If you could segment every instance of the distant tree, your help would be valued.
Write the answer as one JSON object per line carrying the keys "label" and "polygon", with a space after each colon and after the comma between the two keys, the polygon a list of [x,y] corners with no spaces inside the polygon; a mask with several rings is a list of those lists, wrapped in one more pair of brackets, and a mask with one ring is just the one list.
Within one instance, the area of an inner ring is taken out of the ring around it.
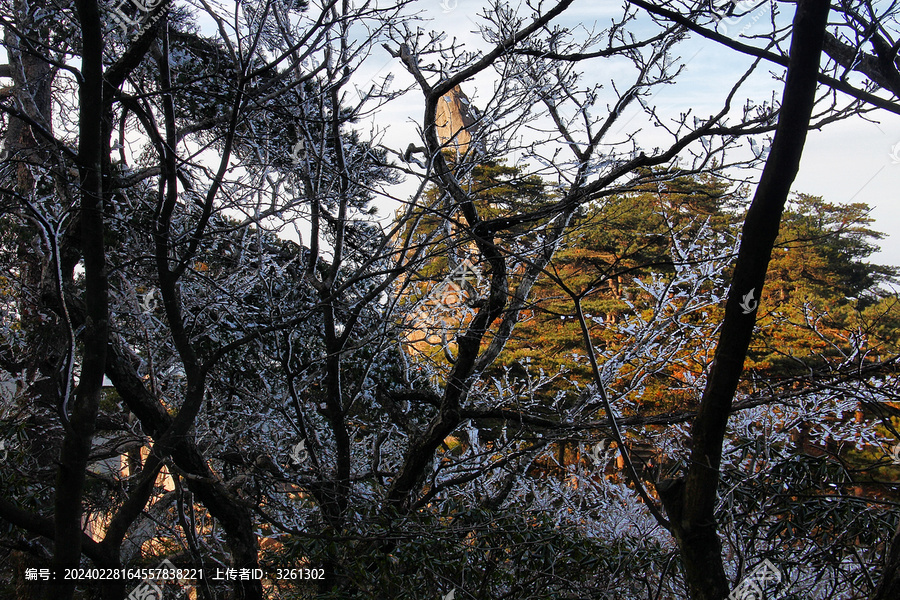
{"label": "distant tree", "polygon": [[[852,329],[855,322],[867,319],[862,315],[878,313],[869,309],[889,301],[890,295],[882,286],[896,280],[897,268],[867,263],[866,259],[878,248],[874,243],[884,235],[870,229],[869,208],[864,204],[841,205],[830,204],[817,197],[799,195],[787,208],[767,276],[767,286],[761,301],[770,308],[761,318],[756,339],[750,350],[748,368],[759,374],[773,368],[782,370],[781,375],[786,376],[815,366],[818,361],[836,353],[832,345],[842,345],[846,352],[854,342],[848,338],[841,339],[843,330]],[[867,338],[872,347],[891,341],[873,332]],[[832,331],[826,338],[825,331]]]}
{"label": "distant tree", "polygon": [[729,210],[734,201],[725,182],[703,181],[693,177],[676,178],[640,187],[633,191],[586,206],[576,219],[556,256],[536,285],[525,317],[498,362],[506,365],[529,357],[531,368],[543,368],[549,373],[563,372],[586,386],[591,380],[590,367],[584,358],[582,337],[572,297],[554,281],[561,281],[567,289],[581,298],[581,305],[590,322],[595,341],[602,350],[623,348],[631,341],[612,326],[629,314],[651,308],[654,301],[637,283],[653,274],[667,276],[688,265],[676,265],[678,253],[673,246],[690,244],[704,225],[723,236],[719,247],[709,246],[706,251],[727,254],[732,247],[728,240],[736,218]]}

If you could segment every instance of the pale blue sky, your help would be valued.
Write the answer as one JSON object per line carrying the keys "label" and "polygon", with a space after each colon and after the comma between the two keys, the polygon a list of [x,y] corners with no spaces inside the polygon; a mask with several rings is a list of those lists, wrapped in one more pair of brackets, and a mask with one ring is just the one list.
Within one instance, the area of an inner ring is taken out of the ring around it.
{"label": "pale blue sky", "polygon": [[[794,191],[821,196],[831,203],[863,202],[871,206],[875,229],[888,234],[880,243],[882,250],[871,258],[873,262],[900,265],[900,203],[897,198],[900,181],[900,146],[892,159],[892,148],[900,142],[900,116],[879,111],[869,116],[880,122],[872,123],[858,118],[829,125],[822,130],[810,132]],[[658,105],[675,111],[693,107],[698,115],[707,115],[721,106],[722,97],[750,61],[746,57],[707,40],[690,39],[678,49],[686,68],[676,85],[666,87],[654,100]],[[474,44],[480,39],[473,33],[478,13],[485,4],[480,0],[425,0],[414,5],[433,21],[425,25]],[[576,2],[558,22],[568,26],[580,23],[588,28],[598,21],[601,28],[621,13],[621,2],[591,2],[586,0]],[[412,120],[421,120],[420,106],[411,98],[407,102],[388,107],[376,121],[390,124],[393,130],[384,137],[388,145],[412,135]],[[776,65],[763,65],[739,95],[741,105],[744,98],[750,97],[759,102],[770,98],[771,90],[778,88],[769,71],[781,71]],[[734,35],[741,31],[752,34],[754,29],[766,27],[768,14],[760,14],[754,22],[754,13],[727,25]],[[376,70],[394,72],[401,82],[406,76],[386,57],[374,57],[372,65],[379,64],[367,76]],[[486,81],[464,88],[478,106],[478,87],[489,89]],[[611,74],[605,73],[598,80],[607,84]],[[629,128],[639,125],[636,119],[629,124]]]}

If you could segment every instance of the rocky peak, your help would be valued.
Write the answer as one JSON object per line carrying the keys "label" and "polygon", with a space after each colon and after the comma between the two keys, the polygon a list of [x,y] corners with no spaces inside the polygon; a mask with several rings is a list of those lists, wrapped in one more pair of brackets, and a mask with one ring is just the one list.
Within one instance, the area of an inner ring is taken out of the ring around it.
{"label": "rocky peak", "polygon": [[460,153],[465,153],[472,140],[472,135],[475,131],[475,124],[478,117],[477,111],[458,85],[439,99],[437,107],[435,121],[438,137],[441,143],[455,149]]}

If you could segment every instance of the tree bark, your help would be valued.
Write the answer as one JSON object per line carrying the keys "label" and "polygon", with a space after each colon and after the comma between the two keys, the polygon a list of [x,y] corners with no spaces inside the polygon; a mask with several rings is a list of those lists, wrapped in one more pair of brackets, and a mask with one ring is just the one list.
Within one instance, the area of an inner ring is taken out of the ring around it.
{"label": "tree bark", "polygon": [[871,600],[893,600],[900,597],[900,523],[898,526],[889,545],[882,574],[882,578],[871,596]]}
{"label": "tree bark", "polygon": [[[212,470],[191,436],[178,436],[172,442],[171,456],[174,463],[187,474],[187,485],[199,501],[222,526],[226,534],[228,547],[232,554],[232,563],[235,568],[255,568],[259,566],[257,541],[251,511],[229,494],[221,480]],[[163,408],[159,401],[148,392],[139,375],[135,372],[124,343],[112,336],[107,355],[107,374],[127,406],[139,419],[144,432],[157,440],[171,429],[173,419]],[[235,582],[235,597],[245,600],[258,600],[263,597],[261,584],[257,579]]]}
{"label": "tree bark", "polygon": [[800,0],[794,18],[790,55],[778,125],[770,154],[743,226],[742,237],[717,348],[699,411],[692,428],[691,463],[684,482],[683,494],[669,496],[666,503],[685,569],[685,578],[692,600],[723,600],[729,593],[715,517],[719,471],[727,423],[756,320],[756,303],[760,297],[784,207],[798,169],[815,100],[818,70],[830,4],[819,0]]}
{"label": "tree bark", "polygon": [[[78,566],[81,556],[82,528],[82,499],[85,477],[100,400],[108,332],[108,288],[105,257],[102,197],[102,110],[102,61],[103,43],[100,16],[96,0],[77,0],[76,5],[82,33],[82,78],[79,91],[80,110],[79,121],[79,173],[81,181],[80,217],[81,223],[81,240],[84,264],[86,317],[83,341],[84,346],[80,377],[59,460],[55,505],[55,535],[54,564],[59,567]],[[64,584],[54,591],[54,597],[65,600],[74,597],[74,584]]]}

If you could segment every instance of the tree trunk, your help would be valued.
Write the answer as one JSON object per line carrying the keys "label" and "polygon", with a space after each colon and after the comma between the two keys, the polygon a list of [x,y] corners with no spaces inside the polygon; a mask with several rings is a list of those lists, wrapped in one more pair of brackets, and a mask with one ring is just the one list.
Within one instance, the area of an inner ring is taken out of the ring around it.
{"label": "tree trunk", "polygon": [[[177,466],[189,475],[187,485],[196,498],[223,527],[235,568],[259,568],[257,540],[250,508],[234,501],[219,478],[211,469],[206,458],[200,452],[191,436],[179,436],[173,441],[172,460]],[[158,400],[149,392],[135,370],[122,341],[112,336],[107,353],[107,374],[128,407],[139,419],[144,432],[157,440],[171,427],[173,418],[167,414]],[[257,580],[235,582],[235,598],[257,600],[263,598],[261,583]]]}
{"label": "tree trunk", "polygon": [[729,415],[756,320],[756,303],[761,296],[766,273],[785,204],[798,169],[814,104],[818,70],[830,3],[819,0],[800,0],[794,19],[789,62],[778,125],[770,154],[743,226],[741,244],[727,301],[724,320],[709,377],[692,430],[691,465],[686,475],[683,496],[670,497],[666,503],[685,569],[685,578],[692,600],[723,600],[729,593],[715,517],[715,509],[723,443]]}
{"label": "tree trunk", "polygon": [[900,523],[897,528],[889,546],[883,571],[882,578],[871,597],[871,600],[893,600],[900,597]]}
{"label": "tree trunk", "polygon": [[[100,15],[96,0],[79,0],[76,4],[82,33],[82,77],[79,93],[80,110],[79,139],[79,172],[82,185],[80,206],[81,240],[85,273],[85,294],[86,316],[83,340],[84,346],[80,378],[60,456],[55,498],[55,539],[54,562],[57,567],[78,566],[81,557],[82,527],[82,498],[85,476],[100,400],[108,333],[108,292],[104,242],[104,223],[102,201],[103,128],[101,111],[103,82],[102,63],[103,42]],[[55,598],[66,599],[74,597],[74,585],[67,584],[54,591]]]}

